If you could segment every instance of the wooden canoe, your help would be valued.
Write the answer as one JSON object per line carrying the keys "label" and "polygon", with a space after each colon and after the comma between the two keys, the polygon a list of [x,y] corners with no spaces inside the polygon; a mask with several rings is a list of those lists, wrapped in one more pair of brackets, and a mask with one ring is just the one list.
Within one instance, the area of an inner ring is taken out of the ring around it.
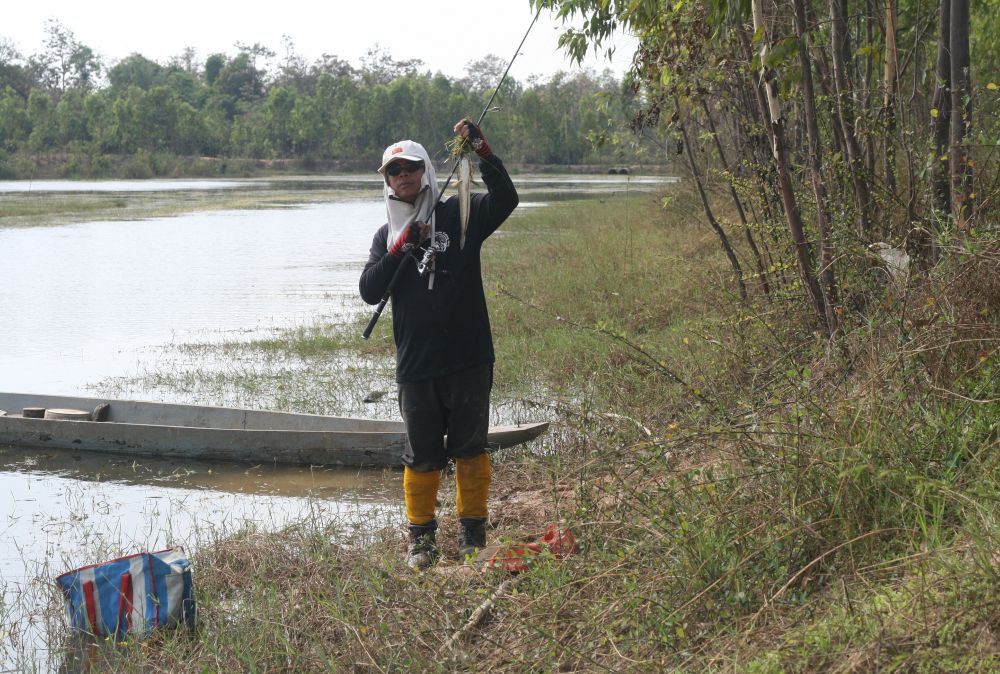
{"label": "wooden canoe", "polygon": [[[0,445],[67,449],[147,456],[264,463],[347,466],[399,466],[405,439],[403,422],[231,408],[96,398],[9,393],[0,393],[0,432]],[[488,440],[492,448],[510,447],[530,441],[548,430],[547,422],[490,427]],[[102,405],[107,405],[101,416],[105,421],[28,418],[21,415],[24,408],[42,408],[63,413],[78,410],[92,412]]]}

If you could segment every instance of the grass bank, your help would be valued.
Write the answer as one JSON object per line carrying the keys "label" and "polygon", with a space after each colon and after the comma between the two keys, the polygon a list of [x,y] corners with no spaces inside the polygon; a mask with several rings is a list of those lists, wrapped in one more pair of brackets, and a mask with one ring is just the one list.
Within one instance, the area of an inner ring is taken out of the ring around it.
{"label": "grass bank", "polygon": [[335,172],[372,170],[370,165],[357,161],[318,160],[312,159],[264,159],[248,157],[211,157],[178,155],[167,152],[151,152],[143,149],[127,155],[97,153],[87,150],[58,153],[0,153],[0,179],[20,180],[61,179],[138,179],[163,178],[241,178]]}
{"label": "grass bank", "polygon": [[[553,520],[575,532],[581,551],[564,559],[547,558],[511,585],[504,576],[447,559],[433,572],[414,574],[403,565],[404,529],[390,525],[335,539],[336,522],[309,521],[275,536],[247,530],[198,553],[195,558],[201,629],[194,635],[165,635],[147,643],[100,649],[88,657],[113,671],[666,671],[996,671],[1000,664],[1000,460],[997,421],[1000,416],[1000,248],[989,239],[952,254],[903,294],[885,285],[869,260],[845,261],[857,271],[852,292],[867,299],[841,342],[831,347],[813,332],[800,288],[776,269],[772,294],[740,303],[716,240],[699,219],[693,197],[680,192],[665,211],[656,197],[631,195],[566,203],[521,213],[487,247],[487,279],[498,354],[496,398],[556,421],[554,431],[536,447],[496,456],[490,540],[504,542],[532,540]],[[387,319],[369,344],[361,345],[355,326],[308,331],[259,346],[303,358],[391,354]],[[441,537],[446,556],[454,556],[453,482],[447,477],[441,491]],[[454,639],[488,597],[495,600],[486,618]]]}
{"label": "grass bank", "polygon": [[[0,150],[0,180],[78,179],[217,178],[235,178],[268,177],[351,172],[370,172],[377,168],[372,159],[346,159],[218,157],[177,155],[167,152],[153,152],[141,150],[129,155],[102,154],[84,150],[56,153],[6,153]],[[521,172],[544,173],[614,174],[638,170],[645,174],[661,174],[669,172],[666,164],[629,165],[615,164],[521,164],[516,168]]]}
{"label": "grass bank", "polygon": [[129,192],[73,191],[27,191],[5,194],[0,205],[0,228],[62,225],[97,220],[133,220],[177,216],[197,212],[244,209],[272,209],[298,206],[304,203],[336,198],[348,190],[333,184],[316,184],[307,189],[292,189],[282,180],[241,181],[223,189],[186,191],[179,197],[179,192],[169,189]]}

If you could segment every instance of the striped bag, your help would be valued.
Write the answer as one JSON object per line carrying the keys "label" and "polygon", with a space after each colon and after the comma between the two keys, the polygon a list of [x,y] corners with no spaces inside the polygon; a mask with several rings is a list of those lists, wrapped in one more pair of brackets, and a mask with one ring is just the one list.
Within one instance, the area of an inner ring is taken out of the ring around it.
{"label": "striped bag", "polygon": [[178,547],[151,553],[146,552],[80,568],[58,576],[56,582],[65,595],[70,623],[74,629],[99,638],[124,639],[128,636],[146,636],[156,628],[183,626],[194,629],[196,613],[190,561],[184,556],[182,548]]}

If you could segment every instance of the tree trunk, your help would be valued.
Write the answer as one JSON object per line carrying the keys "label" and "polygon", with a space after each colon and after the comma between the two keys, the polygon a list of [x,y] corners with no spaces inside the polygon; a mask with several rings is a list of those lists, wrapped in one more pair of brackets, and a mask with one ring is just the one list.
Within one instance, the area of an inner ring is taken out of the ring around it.
{"label": "tree trunk", "polygon": [[705,213],[710,225],[718,236],[734,271],[739,286],[741,298],[746,300],[748,295],[741,267],[739,262],[725,232],[716,219],[710,207],[695,160],[684,122],[680,118],[680,108],[679,103],[675,101],[678,115],[678,125],[681,131],[689,168],[702,202]]}
{"label": "tree trunk", "polygon": [[896,190],[895,155],[896,113],[895,103],[898,87],[897,77],[898,61],[896,38],[896,0],[886,0],[885,19],[884,91],[883,106],[886,123],[884,164],[886,188],[890,197],[890,201]]}
{"label": "tree trunk", "polygon": [[[936,85],[932,101],[932,110],[936,111],[936,116],[932,117],[935,155],[933,162],[933,202],[935,210],[945,220],[951,213],[951,201],[950,174],[947,162],[951,115],[951,59],[950,40],[951,0],[940,0],[939,11],[939,38],[936,67]],[[936,249],[932,253],[932,258],[936,258]]]}
{"label": "tree trunk", "polygon": [[777,219],[774,213],[778,210],[777,205],[781,200],[779,195],[775,194],[775,202],[772,206],[772,187],[777,177],[774,173],[773,149],[775,140],[772,125],[769,121],[770,117],[767,99],[762,85],[758,82],[753,82],[753,88],[758,107],[762,125],[766,132],[767,140],[767,150],[765,156],[761,158],[760,167],[765,170],[769,167],[771,170],[761,174],[762,191],[769,219]]}
{"label": "tree trunk", "polygon": [[816,277],[812,252],[806,239],[800,213],[796,201],[787,160],[787,152],[785,141],[784,121],[781,114],[779,99],[773,83],[767,76],[766,65],[769,48],[769,38],[766,34],[763,11],[760,0],[752,0],[753,22],[755,32],[762,32],[760,57],[762,77],[765,81],[771,136],[773,140],[772,151],[774,163],[778,174],[779,188],[788,226],[795,248],[800,274],[817,319],[822,327],[825,335],[830,336],[832,327],[827,323],[823,295]]}
{"label": "tree trunk", "polygon": [[[726,183],[735,206],[748,244],[754,257],[762,291],[766,294],[770,293],[764,261],[751,232],[741,201],[734,187],[732,177]],[[706,115],[708,126],[716,147],[723,168],[727,173],[731,172],[710,111],[704,96],[700,96],[701,103]]]}
{"label": "tree trunk", "polygon": [[[773,189],[775,175],[766,169],[773,169],[773,157],[770,152],[774,142],[773,134],[770,123],[767,103],[763,88],[757,78],[752,78],[748,83],[749,88],[747,106],[754,119],[759,122],[766,134],[766,151],[763,142],[754,142],[754,173],[760,186],[764,219],[768,222],[776,221],[777,199]],[[741,28],[737,31],[745,57],[748,62],[753,60],[753,47],[745,30]],[[747,134],[754,140],[762,140],[758,134]],[[772,238],[777,244],[778,240],[772,229]],[[782,281],[785,282],[783,265],[781,266]],[[766,237],[762,237],[762,241],[766,241]],[[772,205],[772,198],[776,201]]]}
{"label": "tree trunk", "polygon": [[[750,172],[757,184],[761,197],[760,206],[761,214],[757,213],[753,199],[747,201],[751,213],[751,217],[761,228],[760,242],[767,261],[767,268],[772,271],[771,285],[776,281],[784,284],[786,280],[784,269],[776,265],[774,257],[768,244],[768,237],[764,235],[764,230],[770,228],[770,223],[774,220],[767,198],[769,187],[763,180],[758,157],[757,144],[754,140],[755,134],[753,128],[754,123],[761,123],[759,116],[760,110],[752,101],[748,86],[740,86],[739,97],[742,107],[736,114],[729,116],[734,135],[740,139],[741,156],[746,157],[743,164],[750,167]],[[768,155],[763,160],[768,161]]]}
{"label": "tree trunk", "polygon": [[825,99],[824,110],[829,116],[832,131],[831,135],[834,143],[834,151],[846,155],[843,145],[845,135],[841,126],[835,102],[835,97],[832,83],[831,68],[827,60],[828,54],[821,52],[814,61],[820,94]]}
{"label": "tree trunk", "polygon": [[950,42],[951,62],[951,163],[952,210],[959,233],[968,233],[974,210],[972,201],[973,185],[973,172],[967,146],[964,142],[972,117],[972,99],[969,42],[969,0],[951,0]]}
{"label": "tree trunk", "polygon": [[867,182],[862,175],[863,160],[855,133],[853,95],[847,75],[848,58],[847,35],[847,0],[829,0],[831,19],[831,56],[837,113],[844,136],[844,143],[847,153],[848,170],[854,193],[858,233],[862,236],[867,236],[870,230],[871,200]]}
{"label": "tree trunk", "polygon": [[[865,69],[863,93],[860,115],[870,115],[874,108],[872,102],[875,88],[874,83],[875,76],[874,51],[874,35],[873,26],[875,13],[872,0],[865,0],[865,13],[858,17],[859,24],[864,23],[867,52],[865,59]],[[861,139],[865,163],[865,174],[870,182],[876,174],[875,146],[877,142],[873,132],[873,121],[869,118],[867,123],[857,123],[855,130]],[[858,34],[860,42],[861,31],[859,26]]]}
{"label": "tree trunk", "polygon": [[831,228],[828,210],[828,201],[822,169],[822,152],[813,85],[811,60],[809,54],[809,33],[806,18],[804,0],[793,0],[794,15],[801,71],[803,100],[808,144],[808,161],[816,206],[817,222],[820,239],[820,285],[823,295],[826,320],[831,335],[835,335],[839,332],[838,295],[835,275],[833,269],[833,247],[830,237]]}

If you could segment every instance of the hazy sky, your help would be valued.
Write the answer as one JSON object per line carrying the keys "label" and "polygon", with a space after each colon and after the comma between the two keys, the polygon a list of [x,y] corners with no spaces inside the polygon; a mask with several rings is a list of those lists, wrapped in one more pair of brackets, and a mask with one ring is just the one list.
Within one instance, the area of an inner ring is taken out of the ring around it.
{"label": "hazy sky", "polygon": [[[186,46],[195,47],[200,61],[215,51],[235,55],[234,42],[261,43],[276,52],[279,60],[284,54],[282,35],[290,36],[297,52],[309,62],[328,52],[357,65],[361,56],[377,43],[398,59],[422,58],[427,69],[455,76],[463,75],[465,64],[492,53],[508,61],[534,17],[527,0],[466,1],[424,0],[358,0],[335,2],[331,0],[173,0],[164,4],[121,0],[18,0],[4,3],[0,37],[11,41],[25,56],[42,50],[46,19],[58,19],[76,38],[102,56],[107,66],[134,52],[161,63],[181,53]],[[546,10],[541,14],[510,73],[520,81],[531,74],[548,75],[556,71],[574,69],[556,46],[561,24]],[[619,76],[628,66],[636,41],[622,36],[612,63],[594,56],[585,65],[599,70],[610,66]]]}

